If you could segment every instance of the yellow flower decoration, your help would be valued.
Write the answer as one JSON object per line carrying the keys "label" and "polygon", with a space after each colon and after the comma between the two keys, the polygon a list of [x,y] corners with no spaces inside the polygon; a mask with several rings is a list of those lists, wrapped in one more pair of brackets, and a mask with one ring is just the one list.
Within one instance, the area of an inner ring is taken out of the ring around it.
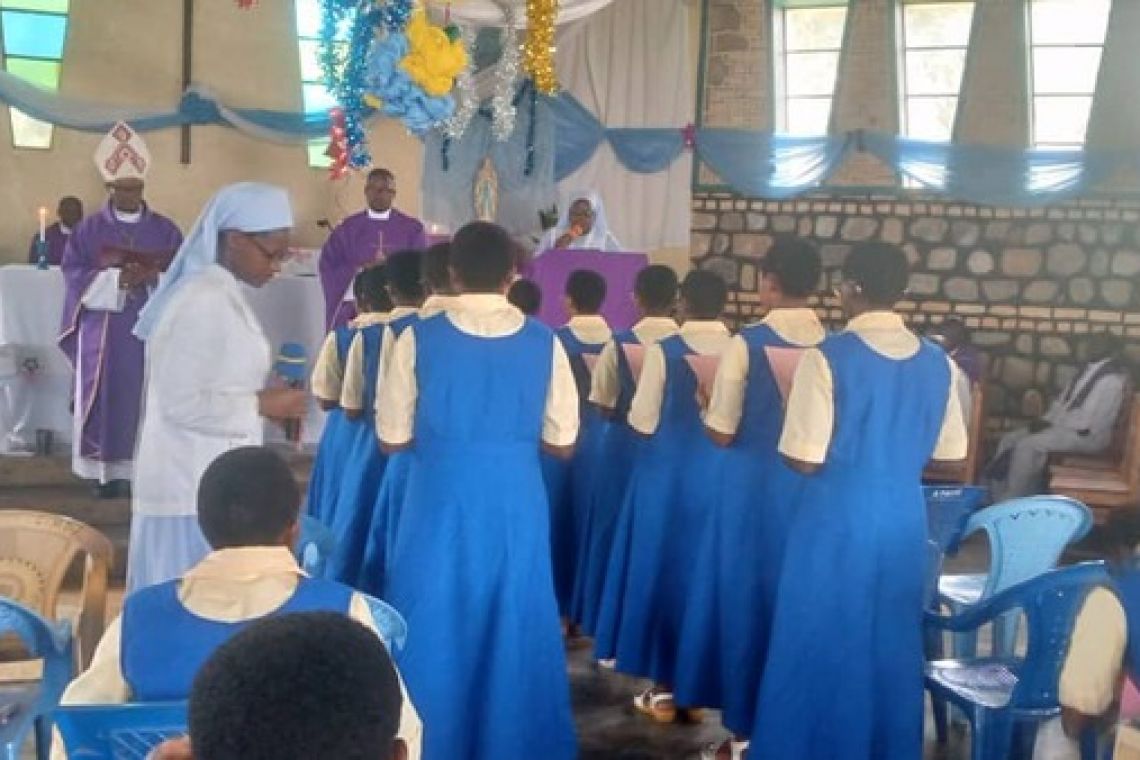
{"label": "yellow flower decoration", "polygon": [[455,78],[467,67],[468,55],[461,38],[452,40],[444,29],[431,23],[422,11],[417,11],[410,20],[405,33],[409,44],[409,51],[399,65],[429,96],[437,97],[446,95],[453,89]]}

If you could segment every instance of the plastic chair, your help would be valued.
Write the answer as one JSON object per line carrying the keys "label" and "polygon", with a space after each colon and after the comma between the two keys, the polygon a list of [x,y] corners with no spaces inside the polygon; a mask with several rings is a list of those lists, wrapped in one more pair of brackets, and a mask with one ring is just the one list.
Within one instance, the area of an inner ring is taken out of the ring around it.
{"label": "plastic chair", "polygon": [[7,760],[18,760],[29,731],[35,730],[36,754],[37,760],[45,760],[49,757],[51,738],[51,716],[73,674],[74,656],[69,623],[51,623],[30,609],[10,599],[0,598],[0,634],[13,634],[22,642],[24,650],[29,659],[42,660],[42,677],[38,682],[6,684],[0,688],[0,712],[9,716],[0,721],[0,742]]}
{"label": "plastic chair", "polygon": [[[963,538],[984,529],[989,541],[991,558],[989,572],[985,574],[943,575],[939,583],[939,603],[957,614],[1005,589],[1034,577],[1054,567],[1065,547],[1086,535],[1092,524],[1091,512],[1079,502],[1060,496],[1034,496],[1010,500],[978,511],[967,520]],[[1011,613],[994,624],[993,653],[1006,657],[1012,653],[1016,639],[1018,616]],[[955,637],[955,656],[972,656],[976,651],[976,630]]]}
{"label": "plastic chair", "polygon": [[312,577],[324,577],[328,559],[335,549],[336,543],[335,538],[325,525],[315,518],[308,515],[300,515],[300,534],[294,549],[294,553],[301,567]]}
{"label": "plastic chair", "polygon": [[363,597],[370,607],[375,625],[387,647],[391,650],[397,651],[402,650],[405,644],[407,635],[407,623],[400,613],[389,604],[369,595],[357,592]]}
{"label": "plastic chair", "polygon": [[85,559],[79,614],[72,624],[75,635],[79,670],[85,670],[105,629],[106,600],[109,570],[113,559],[113,545],[102,533],[81,522],[64,516],[25,510],[0,510],[0,595],[13,599],[51,620],[57,620],[57,602],[64,578],[76,557],[82,554]]}
{"label": "plastic chair", "polygon": [[[947,700],[964,712],[971,726],[971,760],[1005,760],[1009,756],[1015,725],[1031,729],[1022,732],[1023,746],[1031,748],[1037,722],[1059,715],[1058,684],[1074,622],[1090,589],[1110,580],[1104,562],[1091,562],[1051,571],[1012,587],[973,606],[961,614],[947,617],[927,612],[927,626],[957,632],[969,631],[1020,610],[1027,618],[1028,646],[1025,656],[954,659],[928,662],[924,682],[930,693],[938,742],[944,744],[947,736]],[[1095,760],[1095,737],[1081,737],[1082,760]]]}
{"label": "plastic chair", "polygon": [[968,519],[988,498],[988,489],[977,486],[924,486],[923,490],[927,509],[929,538],[937,543],[944,554],[955,554],[965,532]]}
{"label": "plastic chair", "polygon": [[166,740],[187,735],[188,707],[187,702],[164,702],[160,703],[132,703],[113,705],[71,705],[58,707],[55,717],[70,758],[88,760],[145,760],[154,748]]}

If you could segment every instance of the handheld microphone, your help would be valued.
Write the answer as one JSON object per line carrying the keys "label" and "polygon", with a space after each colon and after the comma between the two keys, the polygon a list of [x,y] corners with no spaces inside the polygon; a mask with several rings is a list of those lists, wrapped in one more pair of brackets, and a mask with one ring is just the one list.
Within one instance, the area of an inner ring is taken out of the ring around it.
{"label": "handheld microphone", "polygon": [[[293,389],[304,389],[307,367],[307,353],[304,346],[295,342],[285,342],[279,349],[274,366],[274,373],[282,382],[285,387]],[[284,426],[286,439],[292,443],[300,442],[301,430],[301,420],[286,420]]]}

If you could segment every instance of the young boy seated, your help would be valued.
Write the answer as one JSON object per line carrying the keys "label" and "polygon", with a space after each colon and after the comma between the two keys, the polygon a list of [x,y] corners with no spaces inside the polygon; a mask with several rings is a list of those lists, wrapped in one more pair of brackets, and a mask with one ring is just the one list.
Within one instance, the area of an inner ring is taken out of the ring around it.
{"label": "young boy seated", "polygon": [[[363,625],[331,613],[313,612],[279,616],[253,625],[217,649],[201,669],[191,692],[189,714],[192,755],[196,760],[311,760],[317,758],[366,758],[370,760],[406,760],[410,754],[403,740],[397,737],[403,702],[399,678],[384,648],[377,647],[374,634]],[[167,757],[190,757],[184,740],[180,756],[166,746]]]}
{"label": "young boy seated", "polygon": [[[367,601],[345,585],[306,577],[290,551],[297,535],[300,492],[287,463],[268,448],[248,447],[231,450],[214,461],[203,475],[198,492],[198,524],[214,551],[178,580],[142,589],[125,600],[122,615],[111,623],[95,651],[90,668],[71,683],[63,697],[62,704],[112,704],[130,702],[185,700],[201,664],[220,646],[253,621],[278,614],[319,610],[343,614],[376,631]],[[407,741],[413,758],[419,757],[421,726],[414,708],[406,701],[399,735]],[[60,742],[55,743],[56,757],[64,757]]]}

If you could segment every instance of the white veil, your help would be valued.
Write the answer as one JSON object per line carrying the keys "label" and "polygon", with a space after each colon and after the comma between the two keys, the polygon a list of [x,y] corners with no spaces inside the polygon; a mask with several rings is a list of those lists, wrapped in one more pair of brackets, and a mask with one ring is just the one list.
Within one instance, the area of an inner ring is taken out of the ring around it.
{"label": "white veil", "polygon": [[611,251],[622,250],[620,244],[609,229],[604,202],[599,192],[591,190],[575,192],[568,195],[560,211],[558,222],[555,227],[545,232],[537,249],[539,254],[555,247],[556,240],[570,229],[569,215],[570,209],[574,203],[584,199],[590,204],[594,214],[594,220],[590,232],[572,243],[572,248]]}

